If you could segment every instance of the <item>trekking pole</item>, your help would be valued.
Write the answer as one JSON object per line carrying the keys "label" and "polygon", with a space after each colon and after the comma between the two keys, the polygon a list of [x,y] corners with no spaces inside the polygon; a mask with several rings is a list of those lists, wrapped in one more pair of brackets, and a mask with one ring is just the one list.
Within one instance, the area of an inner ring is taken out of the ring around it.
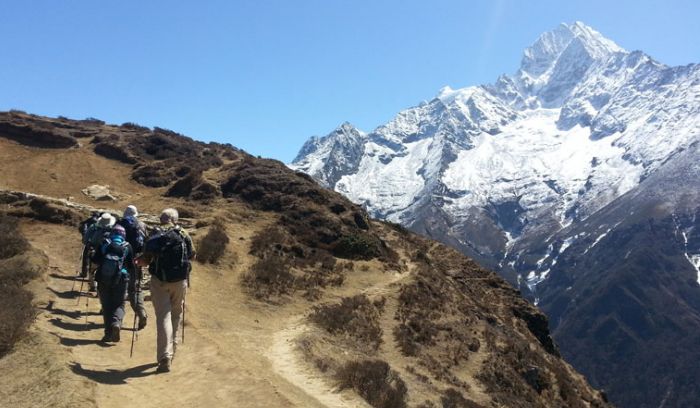
{"label": "trekking pole", "polygon": [[185,339],[185,320],[186,302],[186,296],[183,300],[183,310],[182,329],[182,342],[184,345]]}
{"label": "trekking pole", "polygon": [[137,314],[134,310],[134,316],[132,332],[132,337],[130,353],[130,358],[133,357],[133,353],[136,335]]}
{"label": "trekking pole", "polygon": [[85,296],[86,300],[85,311],[85,320],[86,330],[88,325],[89,311],[89,300],[90,296]]}
{"label": "trekking pole", "polygon": [[[134,318],[132,332],[132,337],[130,354],[130,358],[133,357],[133,353],[135,341],[137,337],[137,332],[136,328],[137,320],[137,311],[133,310],[134,312]],[[141,288],[140,290],[141,277],[140,279],[141,273],[141,267],[137,267],[139,268],[139,272],[136,277],[135,288],[134,292],[133,305],[137,305],[138,298]],[[132,309],[135,309],[133,306]]]}
{"label": "trekking pole", "polygon": [[80,299],[82,295],[82,291],[85,281],[85,279],[82,279],[77,300],[76,306],[80,304]]}
{"label": "trekking pole", "polygon": [[[76,269],[76,277],[80,276],[80,275],[82,271],[83,259],[83,255],[85,251],[85,247],[86,245],[84,244],[81,251],[78,262],[78,265]],[[74,291],[77,280],[74,279],[73,285],[70,292]]]}

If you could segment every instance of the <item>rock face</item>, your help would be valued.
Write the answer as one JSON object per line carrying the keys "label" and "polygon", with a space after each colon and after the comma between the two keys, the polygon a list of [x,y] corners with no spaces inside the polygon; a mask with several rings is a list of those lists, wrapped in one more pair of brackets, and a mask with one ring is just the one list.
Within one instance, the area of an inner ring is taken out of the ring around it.
{"label": "rock face", "polygon": [[[665,398],[667,405],[690,390],[680,385],[700,382],[700,374],[676,376],[673,367],[688,359],[689,354],[666,355],[665,368],[657,368],[653,376],[661,385],[654,385],[610,369],[611,358],[620,369],[630,359],[640,360],[640,366],[653,367],[652,358],[641,360],[641,350],[652,338],[660,343],[673,328],[659,329],[632,342],[622,340],[613,346],[590,330],[576,332],[576,344],[567,342],[566,324],[585,321],[576,313],[584,297],[593,309],[581,309],[581,313],[619,314],[623,298],[589,299],[594,292],[576,289],[583,283],[599,282],[596,290],[621,290],[630,272],[623,244],[600,246],[634,220],[638,223],[626,236],[633,243],[649,220],[678,220],[679,227],[672,251],[663,253],[676,261],[657,266],[677,282],[669,291],[656,292],[654,306],[633,303],[624,313],[650,314],[663,320],[680,291],[679,286],[690,285],[688,297],[700,298],[700,252],[694,242],[696,203],[694,181],[698,170],[691,164],[699,158],[695,147],[700,139],[700,64],[669,68],[639,51],[628,52],[589,27],[579,22],[560,26],[542,36],[524,52],[520,68],[514,75],[503,75],[493,84],[454,90],[444,87],[433,100],[406,110],[362,138],[361,155],[355,145],[344,154],[346,162],[360,163],[349,167],[335,166],[324,149],[303,149],[290,167],[307,173],[366,208],[372,215],[401,224],[415,231],[451,245],[490,268],[495,269],[550,315],[556,338],[562,339],[562,352],[568,356],[577,355],[576,363],[596,385],[610,389],[613,400],[624,406],[657,406]],[[612,319],[607,325],[628,334],[624,319]],[[699,308],[684,308],[690,321],[700,320]],[[322,140],[326,146],[337,146],[334,132]],[[599,246],[611,255],[603,259],[595,258]],[[630,217],[632,202],[644,207]],[[650,286],[658,285],[660,276],[648,277]],[[651,191],[668,191],[652,201]],[[576,274],[583,264],[597,266]],[[698,353],[700,345],[687,350],[688,354]],[[586,354],[579,355],[582,343],[586,345]],[[643,292],[653,290],[644,284]]]}

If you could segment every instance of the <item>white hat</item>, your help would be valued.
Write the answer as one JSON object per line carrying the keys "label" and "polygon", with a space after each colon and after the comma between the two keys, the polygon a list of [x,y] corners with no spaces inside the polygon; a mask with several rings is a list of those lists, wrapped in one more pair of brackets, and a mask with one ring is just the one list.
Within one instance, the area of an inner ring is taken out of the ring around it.
{"label": "white hat", "polygon": [[130,216],[134,217],[138,217],[139,214],[138,213],[137,208],[133,205],[128,205],[124,211],[123,216],[126,217]]}
{"label": "white hat", "polygon": [[105,213],[101,215],[101,216],[97,223],[98,223],[99,226],[103,227],[107,227],[111,228],[116,223],[116,219],[112,215],[108,213]]}

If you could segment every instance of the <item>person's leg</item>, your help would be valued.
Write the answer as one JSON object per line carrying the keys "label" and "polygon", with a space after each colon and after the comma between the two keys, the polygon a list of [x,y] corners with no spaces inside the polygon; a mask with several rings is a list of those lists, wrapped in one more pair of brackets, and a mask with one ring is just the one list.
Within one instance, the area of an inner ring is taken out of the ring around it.
{"label": "person's leg", "polygon": [[150,287],[151,291],[151,298],[153,303],[155,315],[157,332],[157,361],[161,362],[163,359],[172,359],[172,330],[170,296],[166,288],[167,283],[162,282],[156,278],[152,278]]}
{"label": "person's leg", "polygon": [[81,272],[80,276],[84,278],[88,276],[90,266],[91,248],[89,245],[84,245],[81,260],[82,261],[81,266]]}
{"label": "person's leg", "polygon": [[182,328],[183,320],[182,322],[183,311],[187,287],[186,280],[179,282],[170,283],[170,297],[172,314],[171,315],[173,331],[173,351],[179,343],[179,338],[178,334]]}
{"label": "person's leg", "polygon": [[104,335],[102,341],[108,341],[111,337],[111,311],[109,305],[108,292],[105,288],[99,287],[98,293],[102,311],[103,322],[104,328]]}
{"label": "person's leg", "polygon": [[[147,320],[147,314],[144,301],[144,296],[142,288],[141,275],[140,270],[136,277],[139,281],[132,287],[135,292],[129,293],[129,300],[131,308],[138,317],[138,330],[142,330],[146,326]],[[135,290],[138,288],[138,291]]]}
{"label": "person's leg", "polygon": [[113,288],[112,293],[113,310],[111,318],[112,340],[116,342],[120,341],[120,335],[119,335],[122,325],[125,312],[125,300],[127,288],[127,282],[123,280],[120,284]]}

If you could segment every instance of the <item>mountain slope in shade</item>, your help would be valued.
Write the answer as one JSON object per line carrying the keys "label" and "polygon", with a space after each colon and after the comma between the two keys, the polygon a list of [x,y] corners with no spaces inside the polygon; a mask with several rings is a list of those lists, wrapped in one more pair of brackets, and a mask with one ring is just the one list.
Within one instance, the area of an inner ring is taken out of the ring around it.
{"label": "mountain slope in shade", "polygon": [[[628,276],[627,262],[597,261],[594,249],[606,239],[604,233],[626,223],[629,196],[644,204],[664,173],[663,188],[673,192],[693,190],[689,177],[673,173],[677,161],[698,159],[694,146],[700,136],[700,64],[669,68],[640,51],[628,52],[580,22],[562,25],[543,35],[525,52],[518,72],[500,76],[494,84],[454,90],[444,87],[433,100],[401,112],[392,120],[367,135],[360,156],[357,148],[345,155],[357,165],[355,170],[335,174],[336,182],[325,184],[367,208],[371,214],[406,226],[415,231],[450,244],[508,279],[558,321],[556,335],[564,339],[568,319],[581,321],[581,315],[567,314],[578,306],[555,301],[555,293],[573,291],[576,285],[561,285],[564,276],[573,281],[587,282],[599,275]],[[611,370],[607,378],[595,384],[611,389],[611,397],[627,406],[651,406],[677,397],[678,389],[651,385],[631,379],[622,388],[612,383],[624,373]],[[685,220],[677,235],[687,240],[686,250],[669,254],[682,269],[698,270],[700,255],[693,252],[694,210],[675,211],[677,203],[672,200],[665,215]],[[572,357],[583,342],[597,351],[607,347],[600,338],[578,331],[576,344],[564,342],[564,353]],[[330,163],[322,153],[301,154],[290,166],[324,180],[307,162]],[[584,274],[570,274],[564,255],[575,256],[577,264],[595,261],[599,267]],[[665,316],[663,297],[673,298],[680,289],[673,284],[648,310]],[[685,354],[669,355],[659,375],[665,381],[672,376],[674,361],[682,361]],[[576,360],[589,373],[608,369],[584,356]],[[597,226],[593,221],[615,204],[622,209]],[[598,290],[617,289],[625,279],[606,279]],[[614,354],[621,368],[627,358],[641,358],[641,345],[634,354]],[[683,273],[669,266],[666,276],[682,279]],[[623,249],[608,246],[604,248],[624,260]],[[591,300],[596,307],[609,308],[613,305]],[[638,399],[625,399],[624,392],[637,393]],[[700,296],[697,283],[689,293]],[[597,243],[587,250],[580,242]],[[649,354],[639,364],[652,363]],[[643,219],[650,219],[655,212],[645,212]]]}

